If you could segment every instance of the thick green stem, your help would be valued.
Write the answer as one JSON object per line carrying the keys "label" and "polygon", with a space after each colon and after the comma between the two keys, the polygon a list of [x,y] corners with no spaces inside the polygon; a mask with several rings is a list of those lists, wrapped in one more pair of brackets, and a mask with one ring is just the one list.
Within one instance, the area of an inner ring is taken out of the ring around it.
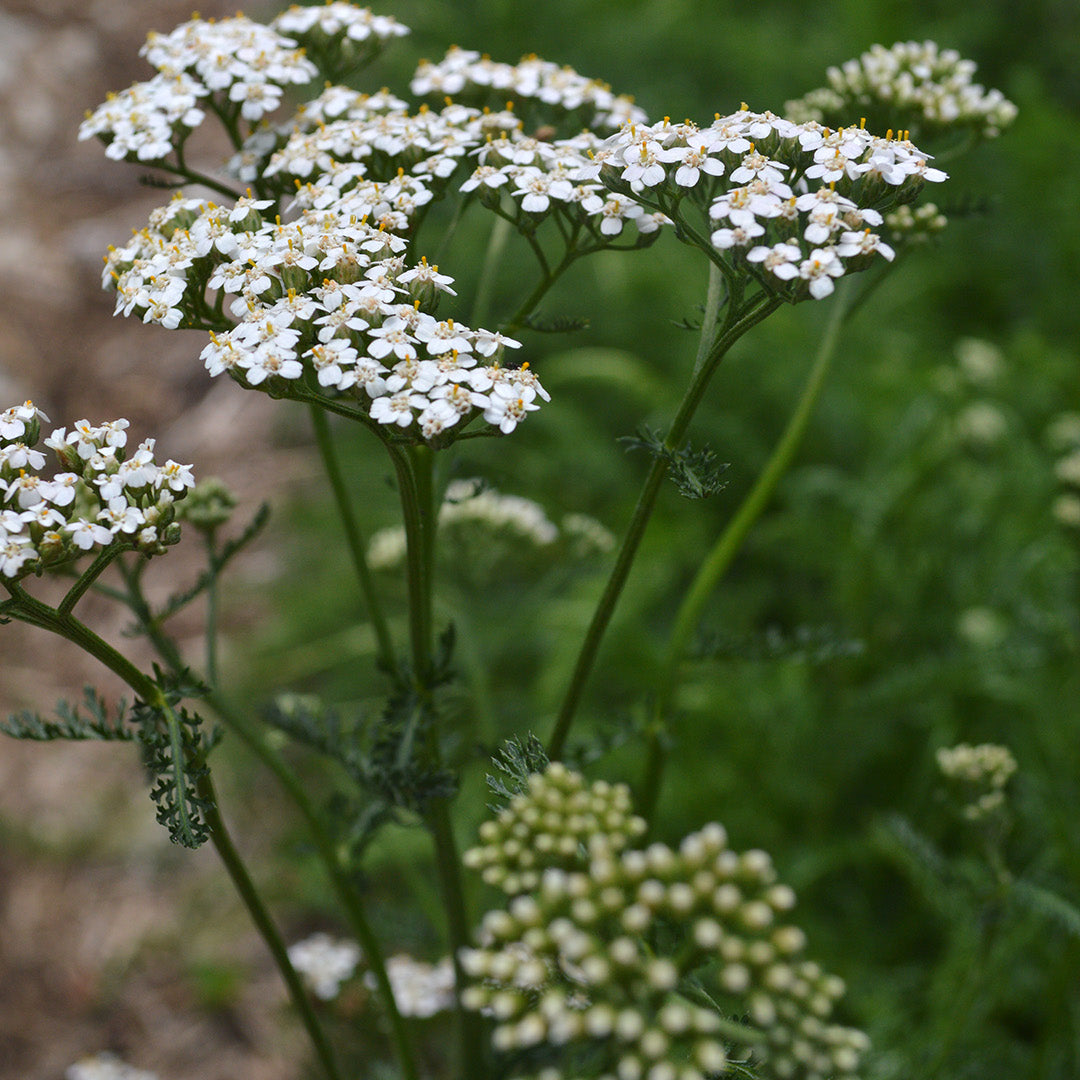
{"label": "thick green stem", "polygon": [[[599,601],[581,648],[564,702],[548,745],[549,756],[555,760],[562,754],[567,736],[600,645],[630,571],[667,469],[667,460],[658,456],[653,461],[641,491],[614,567]],[[732,345],[750,329],[778,308],[783,300],[759,293],[737,316],[729,317],[723,329],[717,334],[689,385],[663,444],[667,451],[674,451],[683,440],[695,412],[719,363]]]}
{"label": "thick green stem", "polygon": [[376,639],[378,662],[387,670],[392,670],[394,663],[394,648],[386,619],[381,607],[367,561],[364,539],[355,516],[325,411],[313,403],[309,406],[317,443],[326,474],[329,480],[349,551]]}
{"label": "thick green stem", "polygon": [[832,308],[827,325],[797,404],[766,465],[700,567],[678,610],[661,670],[648,737],[649,747],[643,788],[638,800],[639,811],[648,819],[652,815],[658,796],[664,761],[666,724],[677,685],[678,671],[689,640],[698,624],[704,606],[740,549],[749,531],[761,515],[793,460],[817,403],[835,353],[840,329],[854,295],[850,289],[841,287]]}
{"label": "thick green stem", "polygon": [[[430,687],[435,544],[438,524],[435,502],[433,450],[420,445],[395,456],[406,534],[413,677],[414,687],[422,702],[421,707],[432,711],[432,725],[426,741],[433,768],[442,767],[440,736],[435,720]],[[458,991],[456,1008],[461,1048],[460,1075],[479,1078],[484,1075],[484,1049],[478,1016],[463,1010],[459,993],[465,982],[459,954],[470,942],[470,925],[461,877],[461,862],[453,832],[448,799],[432,799],[426,818],[432,836],[436,866],[447,917],[449,939]]]}
{"label": "thick green stem", "polygon": [[409,607],[409,631],[414,683],[419,690],[424,688],[430,664],[432,635],[431,630],[431,592],[433,568],[431,564],[434,540],[432,467],[432,452],[427,447],[403,448],[390,446],[389,451],[396,470],[406,539],[406,571]]}

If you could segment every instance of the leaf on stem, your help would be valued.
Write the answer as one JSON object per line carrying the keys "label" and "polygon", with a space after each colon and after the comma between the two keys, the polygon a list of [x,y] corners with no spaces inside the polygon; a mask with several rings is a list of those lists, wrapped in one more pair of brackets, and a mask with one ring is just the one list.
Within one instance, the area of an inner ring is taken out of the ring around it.
{"label": "leaf on stem", "polygon": [[28,711],[9,715],[6,720],[0,720],[0,732],[16,739],[39,741],[51,741],[60,739],[81,740],[131,741],[137,738],[137,730],[128,723],[126,705],[122,700],[117,704],[115,716],[111,717],[105,700],[91,687],[85,687],[83,707],[88,715],[81,713],[80,708],[62,700],[56,706],[56,720],[44,720],[39,714]]}
{"label": "leaf on stem", "polygon": [[625,436],[618,440],[631,449],[642,449],[667,463],[669,477],[683,496],[692,499],[706,498],[722,490],[728,483],[720,478],[730,465],[719,462],[715,451],[708,447],[694,451],[689,443],[676,450],[667,447],[658,432],[643,426],[635,436]]}
{"label": "leaf on stem", "polygon": [[523,740],[516,737],[510,738],[492,758],[492,763],[503,775],[489,773],[486,778],[487,786],[497,799],[487,805],[495,815],[516,795],[527,789],[529,776],[544,771],[550,762],[542,742],[530,731]]}
{"label": "leaf on stem", "polygon": [[205,820],[206,800],[197,793],[200,782],[208,775],[207,756],[219,738],[217,730],[205,733],[200,716],[178,705],[182,698],[201,695],[206,689],[190,679],[188,671],[169,676],[155,666],[156,684],[163,693],[159,702],[136,701],[131,714],[136,725],[144,763],[151,775],[152,783],[150,796],[156,807],[157,820],[167,828],[173,842],[188,848],[197,848],[209,838],[210,830]]}

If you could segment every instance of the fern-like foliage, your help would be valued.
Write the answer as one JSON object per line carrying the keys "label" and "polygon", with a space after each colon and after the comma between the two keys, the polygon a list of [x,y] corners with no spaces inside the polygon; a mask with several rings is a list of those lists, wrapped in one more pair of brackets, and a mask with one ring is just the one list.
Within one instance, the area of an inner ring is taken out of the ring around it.
{"label": "fern-like foliage", "polygon": [[486,781],[489,789],[495,797],[495,802],[487,804],[492,813],[497,814],[518,794],[526,790],[529,775],[544,771],[550,762],[542,742],[530,732],[522,739],[514,737],[505,742],[492,758],[492,763],[499,772],[486,775]]}
{"label": "fern-like foliage", "polygon": [[188,848],[197,848],[209,838],[210,831],[206,821],[207,799],[199,791],[201,783],[209,774],[207,759],[219,736],[217,731],[205,732],[199,716],[180,705],[181,699],[200,696],[205,688],[191,680],[186,672],[175,677],[166,675],[156,667],[156,681],[164,696],[165,706],[136,701],[131,714],[138,731],[138,738],[144,763],[151,777],[150,797],[155,804],[157,820],[167,828],[173,842]]}
{"label": "fern-like foliage", "polygon": [[125,702],[119,701],[113,716],[109,716],[109,709],[104,699],[92,687],[85,687],[82,707],[61,700],[56,707],[56,719],[43,719],[39,714],[28,711],[8,716],[6,720],[0,720],[0,732],[16,739],[50,741],[61,739],[78,740],[131,741],[137,738],[137,729],[129,724]]}
{"label": "fern-like foliage", "polygon": [[729,463],[720,463],[714,450],[707,447],[694,451],[688,443],[681,448],[673,450],[666,447],[659,433],[647,427],[642,427],[635,436],[625,436],[619,440],[630,449],[642,449],[667,463],[669,477],[683,496],[692,499],[706,498],[717,493],[725,487],[727,482],[721,478],[729,467]]}
{"label": "fern-like foliage", "polygon": [[458,786],[455,773],[441,764],[441,755],[434,743],[438,705],[434,692],[455,678],[451,662],[455,635],[451,626],[440,637],[428,671],[418,681],[406,667],[392,673],[393,687],[385,705],[378,715],[347,718],[312,696],[287,695],[277,699],[264,713],[268,722],[297,742],[339,764],[361,795],[333,795],[330,818],[340,838],[355,853],[368,843],[379,827],[390,820],[412,821],[425,815],[432,800],[453,797]]}

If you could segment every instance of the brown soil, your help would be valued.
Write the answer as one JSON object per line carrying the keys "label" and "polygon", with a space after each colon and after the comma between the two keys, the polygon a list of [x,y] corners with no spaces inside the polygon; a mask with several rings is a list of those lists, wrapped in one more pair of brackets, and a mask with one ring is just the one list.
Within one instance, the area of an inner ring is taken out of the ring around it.
{"label": "brown soil", "polygon": [[[154,821],[139,763],[129,748],[95,744],[30,744],[0,738],[0,1080],[60,1080],[70,1063],[106,1049],[166,1080],[285,1080],[300,1075],[303,1041],[285,1010],[283,988],[208,847],[194,854],[174,848]],[[6,0],[0,20],[0,404],[32,399],[59,425],[127,416],[138,439],[154,434],[162,454],[195,463],[200,476],[221,475],[250,514],[259,500],[308,468],[303,452],[276,449],[270,440],[271,402],[209,381],[197,359],[201,339],[111,318],[112,300],[99,289],[101,257],[108,243],[123,240],[165,196],[138,183],[138,168],[107,161],[99,144],[76,142],[78,121],[107,94],[151,74],[137,53],[148,29],[168,30],[191,15],[190,1]],[[91,681],[111,696],[120,689],[80,653],[34,629],[0,626],[0,714],[33,707],[47,712],[58,698],[76,699]],[[149,576],[164,595],[197,569],[197,546],[188,540]],[[88,597],[79,613],[107,639],[120,642],[125,619],[105,602]],[[266,544],[239,569],[250,580],[275,572]],[[187,647],[198,648],[198,612],[179,629]],[[199,5],[203,17],[231,14],[235,5],[217,0]],[[49,582],[34,585],[45,597]]]}

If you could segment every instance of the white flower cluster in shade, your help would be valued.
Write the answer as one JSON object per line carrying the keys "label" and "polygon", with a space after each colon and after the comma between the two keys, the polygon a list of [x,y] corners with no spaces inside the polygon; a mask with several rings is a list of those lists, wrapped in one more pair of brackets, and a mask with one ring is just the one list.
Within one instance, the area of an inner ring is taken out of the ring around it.
{"label": "white flower cluster in shade", "polygon": [[985,138],[995,138],[1017,115],[1017,107],[997,89],[988,90],[973,81],[977,65],[952,49],[942,49],[933,41],[897,43],[888,48],[877,43],[859,57],[827,70],[828,85],[786,105],[786,113],[794,119],[820,121],[857,115],[857,111],[879,106],[887,108],[899,121],[904,114],[912,114],[920,124],[933,128],[972,128]]}
{"label": "white flower cluster in shade", "polygon": [[159,465],[154,458],[154,439],[145,440],[131,456],[126,455],[128,420],[120,419],[95,426],[82,419],[71,429],[57,428],[43,443],[57,458],[61,472],[45,474],[46,455],[35,448],[42,419],[48,419],[30,402],[0,412],[0,576],[15,580],[40,569],[66,563],[120,540],[125,547],[156,555],[179,539],[179,526],[174,522],[175,504],[195,483],[190,467],[171,460]]}
{"label": "white flower cluster in shade", "polygon": [[64,1075],[66,1080],[158,1080],[157,1074],[131,1066],[111,1052],[106,1051],[82,1059],[66,1069]]}
{"label": "white flower cluster in shade", "polygon": [[[455,1000],[455,975],[451,959],[447,957],[433,964],[417,960],[406,954],[396,954],[386,960],[386,969],[397,1008],[401,1015],[407,1017],[426,1018],[453,1008]],[[369,990],[375,990],[377,985],[374,975],[370,971],[364,976],[364,981]]]}
{"label": "white flower cluster in shade", "polygon": [[337,996],[343,983],[353,977],[363,953],[354,941],[336,939],[325,933],[319,932],[288,947],[289,961],[315,996],[323,1000],[331,1000]]}
{"label": "white flower cluster in shade", "polygon": [[[523,541],[540,548],[553,545],[561,538],[568,539],[577,555],[582,556],[608,550],[614,545],[614,537],[598,521],[584,514],[568,515],[559,528],[539,504],[523,497],[504,494],[475,480],[465,479],[452,481],[448,486],[439,513],[439,529],[459,527],[479,527],[486,531],[510,534],[517,541]],[[406,535],[403,527],[397,526],[377,531],[370,539],[366,555],[371,569],[388,570],[400,565],[406,556]]]}
{"label": "white flower cluster in shade", "polygon": [[578,176],[601,178],[607,186],[668,208],[689,196],[708,209],[711,246],[756,275],[767,287],[783,291],[789,299],[822,298],[833,292],[834,280],[848,271],[864,269],[878,256],[891,260],[895,252],[874,230],[883,224],[883,214],[912,199],[925,183],[943,182],[947,174],[930,166],[928,157],[908,140],[876,136],[858,127],[833,130],[814,122],[797,124],[768,112],[758,114],[745,107],[702,128],[690,122],[626,126],[594,152],[591,166]]}
{"label": "white flower cluster in shade", "polygon": [[938,749],[936,756],[938,766],[943,776],[954,784],[963,803],[962,810],[963,816],[970,821],[978,821],[1001,809],[1004,805],[1006,785],[1018,768],[1015,758],[1007,747],[994,744],[961,745]]}
{"label": "white flower cluster in shade", "polygon": [[365,43],[365,59],[386,41],[409,32],[395,20],[346,3],[335,3],[320,7],[290,9],[266,26],[241,15],[213,22],[196,17],[167,34],[151,33],[141,53],[159,74],[111,97],[83,121],[78,138],[99,137],[108,144],[107,157],[148,162],[163,161],[183,138],[204,120],[207,111],[199,105],[209,99],[213,108],[228,116],[237,116],[252,126],[280,105],[286,87],[308,84],[320,74],[301,46],[315,44],[324,53]]}
{"label": "white flower cluster in shade", "polygon": [[[585,841],[579,795],[585,790],[607,800],[595,785],[566,787],[563,767],[551,765],[538,784],[530,784],[515,812],[521,829],[504,831],[483,846],[505,848],[484,858],[485,865],[520,863],[520,850],[534,836],[567,837],[567,843],[535,848],[538,885],[483,917],[478,948],[462,950],[461,963],[474,982],[461,995],[464,1005],[494,1018],[494,1047],[508,1053],[545,1045],[585,1050],[597,1073],[625,1080],[702,1080],[728,1071],[730,1046],[756,1076],[780,1080],[853,1079],[868,1041],[863,1033],[832,1023],[830,1015],[844,984],[804,958],[805,934],[785,919],[796,901],[790,888],[778,883],[770,858],[762,851],[733,852],[722,827],[713,823],[686,837],[676,850],[656,842],[642,851],[606,845],[603,812]],[[689,980],[713,1000],[716,1009],[694,1004],[684,995]],[[527,1075],[534,1080],[562,1077],[562,1072],[542,1068]],[[743,1040],[725,1017],[738,1016],[747,1030]],[[530,806],[536,823],[526,820]]]}
{"label": "white flower cluster in shade", "polygon": [[421,308],[433,304],[438,293],[452,293],[451,279],[423,261],[408,269],[403,257],[408,241],[390,231],[331,209],[307,211],[290,223],[266,222],[259,213],[270,203],[244,197],[231,207],[179,197],[153,214],[150,223],[126,245],[107,254],[104,282],[117,290],[116,311],[167,327],[211,325],[231,317],[238,322],[212,337],[200,356],[211,376],[227,373],[242,386],[284,393],[289,383],[304,383],[325,396],[348,395],[364,403],[371,420],[430,440],[479,414],[504,435],[549,397],[527,365],[513,369],[500,365],[505,350],[521,344],[501,334],[435,318]]}
{"label": "white flower cluster in shade", "polygon": [[532,100],[570,112],[586,110],[592,113],[589,127],[613,128],[627,122],[643,122],[647,116],[627,95],[616,95],[606,83],[580,75],[571,68],[528,55],[515,65],[494,61],[478,52],[452,47],[440,63],[421,62],[409,88],[418,96],[459,97],[496,95],[499,99]]}

